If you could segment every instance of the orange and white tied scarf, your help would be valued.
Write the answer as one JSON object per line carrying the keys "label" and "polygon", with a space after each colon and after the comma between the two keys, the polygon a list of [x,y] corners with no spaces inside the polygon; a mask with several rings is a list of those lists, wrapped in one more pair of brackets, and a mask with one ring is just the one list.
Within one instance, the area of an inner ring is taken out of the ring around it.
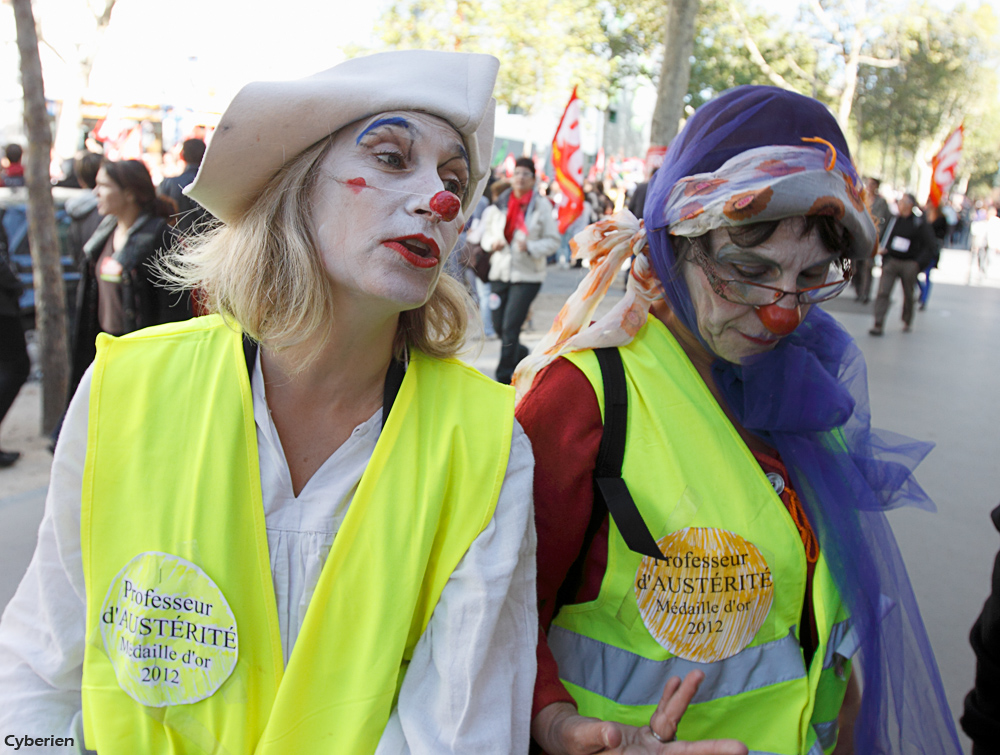
{"label": "orange and white tied scarf", "polygon": [[[588,260],[590,267],[589,272],[563,306],[549,331],[531,353],[517,366],[512,381],[519,401],[529,390],[537,374],[561,355],[582,350],[628,345],[645,323],[652,303],[663,296],[660,283],[646,254],[646,232],[641,221],[626,209],[609,218],[588,226],[570,241],[574,259]],[[635,258],[628,278],[624,297],[600,320],[591,324],[594,314],[626,260],[634,254]]]}

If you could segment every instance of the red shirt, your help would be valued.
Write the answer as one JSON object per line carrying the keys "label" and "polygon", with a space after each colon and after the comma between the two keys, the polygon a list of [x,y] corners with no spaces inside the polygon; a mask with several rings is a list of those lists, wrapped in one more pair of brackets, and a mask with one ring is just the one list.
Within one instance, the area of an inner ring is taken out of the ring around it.
{"label": "red shirt", "polygon": [[13,186],[23,186],[24,170],[22,163],[10,163],[7,169],[0,174],[0,186],[12,186],[6,179],[15,179]]}
{"label": "red shirt", "polygon": [[[557,702],[576,703],[560,680],[556,662],[548,646],[546,633],[554,617],[558,592],[581,550],[593,507],[593,472],[603,431],[600,409],[591,383],[574,364],[559,358],[539,373],[530,391],[518,406],[516,417],[531,441],[535,457],[534,495],[537,537],[537,582],[540,628],[537,656],[538,667],[532,713],[532,719],[547,705]],[[779,458],[754,454],[765,472],[778,472],[786,481],[786,487],[781,496],[811,553],[804,606],[802,641],[808,660],[817,647],[815,621],[811,608],[812,576],[817,551],[815,539],[795,494],[788,484],[786,471]],[[596,599],[607,567],[608,545],[608,519],[606,515],[586,554],[581,584],[572,602],[579,603]]]}

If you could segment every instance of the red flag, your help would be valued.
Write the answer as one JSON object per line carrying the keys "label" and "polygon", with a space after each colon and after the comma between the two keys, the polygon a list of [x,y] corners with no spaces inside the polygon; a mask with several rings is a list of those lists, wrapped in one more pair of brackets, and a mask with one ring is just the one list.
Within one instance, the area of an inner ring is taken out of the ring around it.
{"label": "red flag", "polygon": [[580,104],[575,87],[558,126],[553,142],[553,162],[556,180],[560,188],[561,197],[558,212],[558,229],[561,234],[581,215],[583,208],[583,171],[582,154],[580,150]]}
{"label": "red flag", "polygon": [[932,160],[932,177],[928,202],[939,208],[942,199],[954,181],[964,139],[964,125],[960,125],[949,135],[941,149]]}

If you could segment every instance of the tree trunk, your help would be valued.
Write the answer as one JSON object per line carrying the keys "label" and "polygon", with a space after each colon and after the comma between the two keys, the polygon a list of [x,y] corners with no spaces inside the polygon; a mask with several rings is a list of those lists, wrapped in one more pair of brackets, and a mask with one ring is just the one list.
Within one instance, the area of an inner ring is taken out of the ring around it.
{"label": "tree trunk", "polygon": [[[887,128],[883,133],[883,137],[881,161],[881,167],[879,175],[880,180],[885,180],[887,176],[886,169],[887,158],[889,151],[889,141],[890,133],[895,130],[892,128]],[[895,117],[891,117],[891,122],[894,126]]]}
{"label": "tree trunk", "polygon": [[41,433],[46,435],[54,429],[65,408],[68,386],[68,348],[66,328],[66,306],[49,169],[52,135],[45,103],[44,88],[31,0],[12,0],[15,16],[24,98],[24,118],[28,141],[25,177],[28,193],[29,240],[32,257],[36,310],[36,320],[43,380]]}
{"label": "tree trunk", "polygon": [[871,173],[870,169],[863,161],[862,148],[863,144],[862,135],[864,131],[864,108],[860,101],[857,106],[853,109],[857,126],[856,130],[855,149],[853,157],[856,165],[865,165],[865,173]]}
{"label": "tree trunk", "polygon": [[690,61],[694,46],[694,31],[700,0],[669,0],[666,4],[666,16],[664,28],[664,58],[658,85],[657,100],[653,116],[650,139],[652,148],[667,146],[677,133],[689,84],[691,65]]}
{"label": "tree trunk", "polygon": [[845,135],[848,131],[849,121],[857,85],[857,81],[861,48],[865,37],[860,29],[856,29],[852,36],[850,52],[845,56],[844,87],[840,95],[837,120]]}

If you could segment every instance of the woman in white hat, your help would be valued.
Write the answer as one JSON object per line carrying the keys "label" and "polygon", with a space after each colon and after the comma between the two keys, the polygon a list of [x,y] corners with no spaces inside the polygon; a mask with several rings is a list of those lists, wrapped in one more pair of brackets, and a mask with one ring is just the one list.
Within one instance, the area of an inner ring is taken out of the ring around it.
{"label": "woman in white hat", "polygon": [[513,418],[513,393],[451,358],[464,341],[467,311],[458,285],[440,272],[486,180],[492,148],[496,60],[490,56],[408,51],[352,60],[305,80],[247,85],[224,115],[189,194],[223,223],[193,241],[170,269],[175,283],[201,289],[212,316],[98,341],[98,356],[71,405],[58,447],[36,555],[0,626],[0,731],[64,737],[106,755],[113,753],[366,753],[526,752],[536,634],[530,445]]}

